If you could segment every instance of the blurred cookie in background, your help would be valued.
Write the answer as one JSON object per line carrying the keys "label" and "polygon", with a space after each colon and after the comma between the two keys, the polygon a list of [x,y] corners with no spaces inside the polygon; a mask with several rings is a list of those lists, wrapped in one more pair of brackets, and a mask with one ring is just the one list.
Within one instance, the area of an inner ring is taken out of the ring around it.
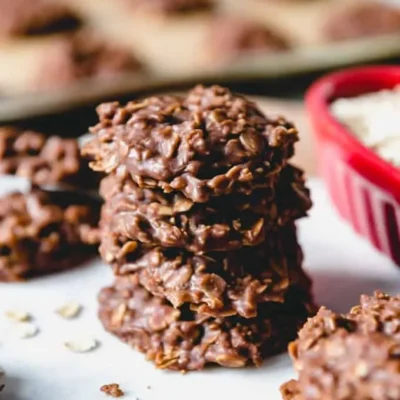
{"label": "blurred cookie in background", "polygon": [[309,3],[322,1],[324,0],[261,0],[264,1],[266,3],[270,2],[279,3],[289,3],[287,4],[294,3],[299,3],[297,4],[305,3]]}
{"label": "blurred cookie in background", "polygon": [[118,44],[98,36],[91,31],[83,30],[76,33],[62,37],[55,41],[47,50],[43,56],[43,60],[33,83],[34,89],[41,90],[52,89],[64,87],[73,82],[86,78],[112,78],[123,72],[139,71],[143,71],[143,65],[129,50],[125,49]]}
{"label": "blurred cookie in background", "polygon": [[400,8],[387,2],[371,1],[361,1],[347,6],[343,3],[337,10],[333,10],[328,15],[324,29],[324,36],[331,41],[337,41],[351,39],[388,34],[400,33]]}
{"label": "blurred cookie in background", "polygon": [[0,282],[11,282],[24,280],[35,276],[44,275],[76,267],[97,254],[97,239],[96,235],[100,206],[99,201],[89,196],[76,192],[51,192],[42,190],[38,188],[33,188],[27,193],[16,192],[0,197]]}
{"label": "blurred cookie in background", "polygon": [[142,11],[154,13],[159,14],[173,14],[190,12],[195,11],[211,10],[215,4],[215,0],[122,0],[127,3],[134,9]]}
{"label": "blurred cookie in background", "polygon": [[317,315],[309,319],[299,332],[297,340],[290,344],[288,349],[298,376],[298,380],[292,380],[282,385],[281,392],[284,400],[334,399],[339,400],[349,399],[366,400],[395,400],[400,398],[400,337],[399,333],[400,319],[400,296],[391,296],[376,290],[372,296],[362,295],[360,299],[360,304],[351,308],[347,314],[337,314],[322,306]]}
{"label": "blurred cookie in background", "polygon": [[81,24],[81,20],[74,11],[65,5],[47,0],[0,0],[0,36],[19,36],[34,35],[58,32],[73,29],[77,27]]}
{"label": "blurred cookie in background", "polygon": [[57,136],[46,136],[45,134],[13,127],[0,127],[0,175],[13,175],[29,179],[34,185],[54,185],[65,184],[72,187],[89,189],[97,187],[99,182],[98,176],[89,169],[87,161],[81,156],[78,142],[76,139],[64,138]]}
{"label": "blurred cookie in background", "polygon": [[213,64],[225,64],[246,54],[274,53],[284,51],[290,49],[291,45],[287,39],[265,25],[256,21],[244,18],[233,16],[220,16],[213,19],[210,24],[206,41],[207,49],[209,56]]}

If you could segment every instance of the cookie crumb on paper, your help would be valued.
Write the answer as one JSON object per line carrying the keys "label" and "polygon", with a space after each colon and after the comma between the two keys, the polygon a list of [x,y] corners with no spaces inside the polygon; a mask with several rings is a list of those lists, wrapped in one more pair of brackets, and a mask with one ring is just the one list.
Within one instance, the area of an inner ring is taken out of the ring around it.
{"label": "cookie crumb on paper", "polygon": [[119,384],[113,383],[112,384],[108,384],[104,385],[99,390],[109,396],[116,398],[124,396],[124,392],[120,389]]}

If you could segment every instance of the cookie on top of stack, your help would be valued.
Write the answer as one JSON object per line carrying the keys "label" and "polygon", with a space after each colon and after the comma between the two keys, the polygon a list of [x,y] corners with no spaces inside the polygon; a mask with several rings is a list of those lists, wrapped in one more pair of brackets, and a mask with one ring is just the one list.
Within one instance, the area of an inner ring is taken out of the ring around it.
{"label": "cookie on top of stack", "polygon": [[105,328],[143,353],[160,368],[176,370],[196,370],[213,363],[228,367],[242,367],[249,364],[259,365],[265,357],[283,351],[313,309],[310,281],[302,268],[303,255],[296,236],[295,220],[306,215],[311,203],[302,172],[287,162],[293,154],[298,133],[294,126],[283,118],[266,117],[254,103],[219,86],[207,87],[197,86],[184,97],[174,96],[151,97],[141,101],[133,101],[123,106],[117,103],[102,104],[98,108],[100,123],[91,129],[94,137],[84,146],[83,153],[92,158],[91,168],[106,174],[101,184],[101,193],[105,201],[100,222],[101,232],[100,252],[104,260],[111,265],[116,276],[114,284],[100,292],[100,317]]}

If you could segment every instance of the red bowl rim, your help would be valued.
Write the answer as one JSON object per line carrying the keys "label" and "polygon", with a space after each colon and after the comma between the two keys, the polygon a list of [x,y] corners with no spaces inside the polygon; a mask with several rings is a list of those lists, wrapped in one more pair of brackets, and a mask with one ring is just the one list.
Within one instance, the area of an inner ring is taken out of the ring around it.
{"label": "red bowl rim", "polygon": [[[308,90],[305,97],[306,107],[311,119],[317,120],[326,127],[323,132],[318,129],[314,129],[316,135],[322,137],[335,134],[335,142],[341,146],[346,152],[357,158],[357,163],[360,167],[358,171],[368,179],[370,179],[377,185],[383,188],[400,202],[400,170],[383,159],[359,140],[343,125],[334,117],[330,110],[329,104],[335,99],[349,95],[341,95],[338,89],[344,87],[351,92],[351,88],[356,86],[363,82],[368,82],[376,84],[382,84],[381,89],[390,88],[400,83],[400,67],[392,66],[373,66],[367,67],[352,68],[326,75],[315,82]],[[359,90],[357,94],[362,94]],[[367,89],[364,93],[368,93]]]}

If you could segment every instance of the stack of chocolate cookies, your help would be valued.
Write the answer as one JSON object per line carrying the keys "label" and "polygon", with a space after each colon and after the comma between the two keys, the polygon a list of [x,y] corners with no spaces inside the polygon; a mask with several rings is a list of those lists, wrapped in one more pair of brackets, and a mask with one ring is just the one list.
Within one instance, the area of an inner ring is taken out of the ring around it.
{"label": "stack of chocolate cookies", "polygon": [[295,220],[305,215],[312,204],[301,171],[288,163],[299,135],[294,126],[283,118],[271,118],[264,115],[255,104],[219,86],[207,88],[198,85],[186,97],[165,96],[130,102],[124,106],[117,103],[102,104],[98,109],[100,123],[91,130],[95,137],[82,150],[93,159],[90,167],[107,174],[101,184],[101,193],[105,201],[102,212],[100,252],[104,260],[112,266],[116,277],[114,284],[100,292],[100,317],[106,329],[142,352],[160,368],[184,371],[201,369],[207,364],[215,363],[227,367],[242,367],[249,364],[259,365],[264,357],[282,352],[313,309],[310,282],[302,268],[303,255],[296,236]]}

